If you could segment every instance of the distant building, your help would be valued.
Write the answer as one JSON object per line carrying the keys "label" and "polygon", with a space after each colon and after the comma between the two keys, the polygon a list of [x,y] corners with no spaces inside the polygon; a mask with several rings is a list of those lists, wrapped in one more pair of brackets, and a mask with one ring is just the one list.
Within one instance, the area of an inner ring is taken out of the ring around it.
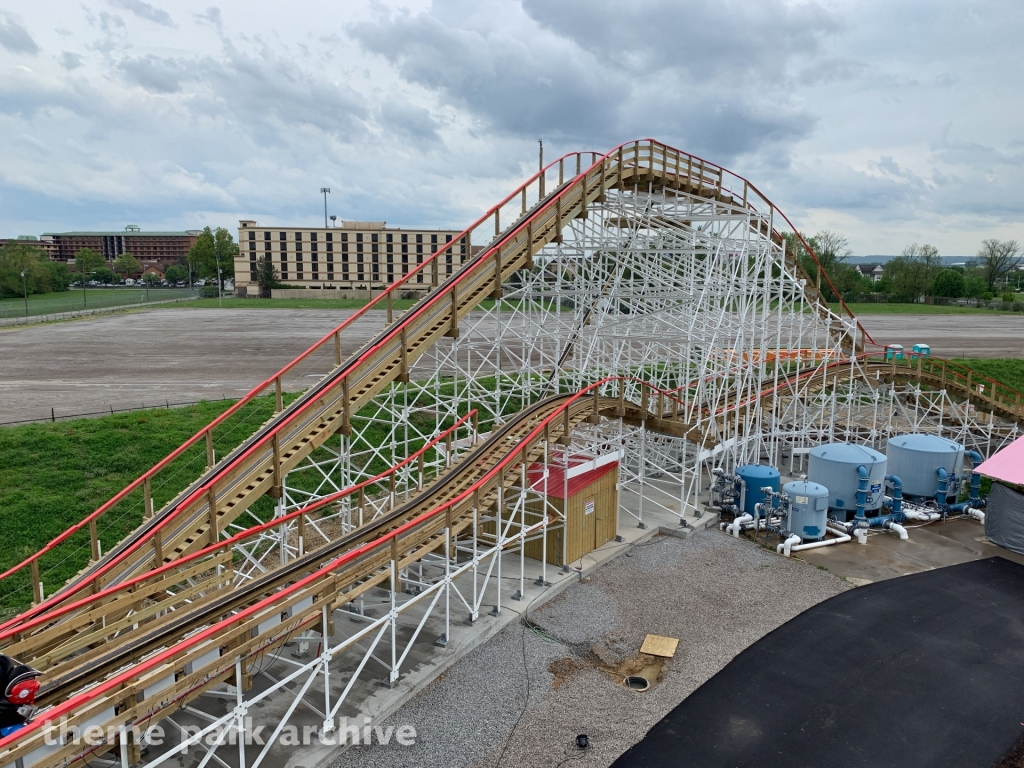
{"label": "distant building", "polygon": [[33,236],[19,236],[15,238],[0,239],[0,248],[7,244],[16,244],[27,245],[40,248],[48,258],[53,258],[53,254],[55,250],[53,243],[47,240],[41,240]]}
{"label": "distant building", "polygon": [[[235,286],[240,292],[255,284],[254,273],[257,259],[269,253],[282,282],[291,285],[320,289],[381,289],[412,271],[433,253],[455,239],[460,233],[456,231],[442,230],[386,228],[386,222],[343,222],[341,226],[330,228],[262,227],[253,220],[240,220],[239,225],[239,253],[235,261]],[[460,267],[470,256],[469,245],[464,237],[440,257],[436,272],[431,268],[425,269],[412,280],[409,286],[412,291],[422,285],[425,292],[435,280],[440,283]]]}
{"label": "distant building", "polygon": [[143,231],[135,225],[128,225],[124,231],[43,233],[41,240],[52,242],[51,258],[65,262],[74,260],[76,252],[84,248],[88,248],[102,255],[107,262],[111,262],[122,253],[130,253],[140,262],[152,262],[162,265],[185,261],[189,250],[194,245],[199,234],[198,230],[178,232],[153,232]]}
{"label": "distant building", "polygon": [[856,266],[863,276],[869,278],[874,284],[880,281],[884,273],[884,267],[880,264],[864,264]]}

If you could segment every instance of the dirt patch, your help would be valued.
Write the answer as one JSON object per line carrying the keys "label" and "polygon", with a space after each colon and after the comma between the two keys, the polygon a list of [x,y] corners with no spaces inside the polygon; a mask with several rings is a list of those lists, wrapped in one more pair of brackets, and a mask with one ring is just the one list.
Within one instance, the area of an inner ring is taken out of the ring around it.
{"label": "dirt patch", "polygon": [[562,657],[551,662],[548,666],[548,671],[554,678],[552,685],[552,689],[557,689],[566,682],[574,675],[583,670],[592,666],[583,660],[575,657]]}

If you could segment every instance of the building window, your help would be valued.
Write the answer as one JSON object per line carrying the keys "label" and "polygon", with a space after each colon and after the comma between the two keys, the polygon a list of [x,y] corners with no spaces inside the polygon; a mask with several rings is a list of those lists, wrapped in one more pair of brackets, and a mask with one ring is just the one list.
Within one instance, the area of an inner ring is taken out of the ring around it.
{"label": "building window", "polygon": [[311,232],[309,238],[311,242],[316,242],[317,240],[317,233],[315,232]]}
{"label": "building window", "polygon": [[279,234],[279,238],[281,242],[286,241],[286,232],[280,232]]}
{"label": "building window", "polygon": [[271,239],[271,235],[270,231],[266,231],[262,234],[264,234],[264,240],[269,240]]}
{"label": "building window", "polygon": [[281,276],[282,280],[286,280],[289,278],[289,274],[286,270],[282,269],[281,274]]}
{"label": "building window", "polygon": [[371,236],[371,240],[374,244],[378,242],[378,235],[376,234],[372,234]]}
{"label": "building window", "polygon": [[333,263],[333,254],[329,253],[328,253],[326,257],[326,259],[329,264]]}
{"label": "building window", "polygon": [[326,233],[326,241],[329,243],[333,242],[333,233]]}
{"label": "building window", "polygon": [[318,273],[319,272],[316,271],[312,272],[312,279],[314,280],[318,280],[319,278]]}
{"label": "building window", "polygon": [[296,251],[299,253],[303,252],[302,251],[302,245],[301,241],[296,241],[295,246]]}
{"label": "building window", "polygon": [[249,244],[249,250],[251,251],[255,251],[256,247],[256,245],[254,241],[250,241]]}
{"label": "building window", "polygon": [[302,240],[302,233],[300,232],[296,232],[294,238],[296,242],[298,242]]}
{"label": "building window", "polygon": [[249,238],[248,238],[250,241],[255,240],[255,231],[251,231],[247,234],[249,234]]}
{"label": "building window", "polygon": [[329,253],[333,251],[333,244],[329,241],[326,246],[326,248]]}

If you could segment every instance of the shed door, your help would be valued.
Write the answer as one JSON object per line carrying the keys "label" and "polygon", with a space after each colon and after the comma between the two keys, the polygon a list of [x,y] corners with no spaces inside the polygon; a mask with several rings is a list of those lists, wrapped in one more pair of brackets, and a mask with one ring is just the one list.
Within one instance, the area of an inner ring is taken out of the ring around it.
{"label": "shed door", "polygon": [[609,482],[595,497],[595,534],[594,549],[614,539],[617,532],[617,494],[614,482]]}

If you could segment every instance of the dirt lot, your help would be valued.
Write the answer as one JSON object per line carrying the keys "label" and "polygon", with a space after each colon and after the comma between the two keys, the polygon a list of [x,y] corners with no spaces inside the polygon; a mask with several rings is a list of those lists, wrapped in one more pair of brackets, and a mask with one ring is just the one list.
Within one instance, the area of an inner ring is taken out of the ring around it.
{"label": "dirt lot", "polygon": [[[0,330],[0,422],[49,417],[51,407],[60,415],[92,412],[106,409],[241,396],[353,313],[353,310],[277,310],[156,309],[148,311],[102,316],[70,322]],[[941,315],[884,315],[863,317],[865,328],[881,343],[931,343],[933,353],[941,356],[1024,357],[1024,318],[1013,316]],[[373,310],[344,336],[343,352],[346,356],[383,327],[385,313]],[[323,365],[304,366],[285,386],[299,390],[325,372]]]}
{"label": "dirt lot", "polygon": [[879,344],[899,343],[908,349],[917,343],[929,344],[933,355],[944,357],[982,357],[986,358],[1005,357],[1024,358],[1024,316],[1004,314],[993,315],[954,314],[946,315],[865,315],[860,317],[861,323]]}

